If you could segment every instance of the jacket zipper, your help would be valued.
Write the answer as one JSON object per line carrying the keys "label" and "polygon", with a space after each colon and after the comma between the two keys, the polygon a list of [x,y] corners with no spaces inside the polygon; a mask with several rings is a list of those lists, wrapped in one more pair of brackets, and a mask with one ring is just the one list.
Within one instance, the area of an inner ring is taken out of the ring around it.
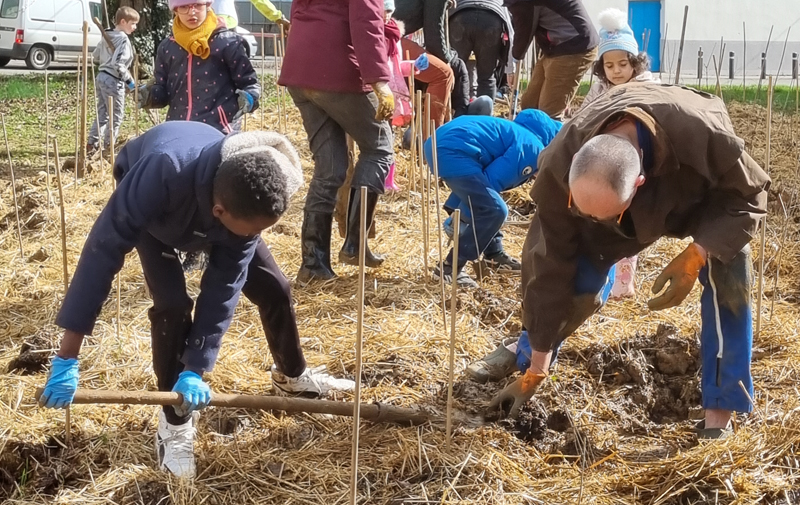
{"label": "jacket zipper", "polygon": [[191,89],[193,54],[189,52],[188,60],[187,77],[187,96],[188,102],[186,120],[189,121],[191,120],[192,105],[192,94]]}

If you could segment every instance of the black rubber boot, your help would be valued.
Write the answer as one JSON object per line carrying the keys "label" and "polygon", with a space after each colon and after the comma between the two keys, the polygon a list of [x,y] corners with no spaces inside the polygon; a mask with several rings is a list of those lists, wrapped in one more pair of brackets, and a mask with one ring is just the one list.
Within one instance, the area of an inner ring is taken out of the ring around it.
{"label": "black rubber boot", "polygon": [[[350,203],[348,207],[347,220],[347,232],[343,246],[339,253],[339,261],[348,264],[358,266],[359,262],[360,220],[360,191],[351,188],[350,195]],[[372,224],[379,195],[377,193],[367,192],[367,209],[366,228],[368,231]],[[367,242],[365,239],[365,265],[369,267],[379,267],[383,262],[385,258],[381,255],[373,254],[370,250]]]}
{"label": "black rubber boot", "polygon": [[329,280],[337,277],[330,264],[331,230],[333,216],[329,213],[305,212],[301,235],[301,243],[302,263],[296,279],[301,282],[307,282],[313,280]]}

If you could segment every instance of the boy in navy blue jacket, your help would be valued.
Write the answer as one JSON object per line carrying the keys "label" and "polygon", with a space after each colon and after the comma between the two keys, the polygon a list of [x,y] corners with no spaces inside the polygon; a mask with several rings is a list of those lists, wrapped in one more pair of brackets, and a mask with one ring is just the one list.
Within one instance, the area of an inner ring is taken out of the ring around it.
{"label": "boy in navy blue jacket", "polygon": [[[450,214],[457,208],[461,210],[461,227],[458,256],[457,281],[462,286],[477,287],[476,283],[463,269],[467,262],[477,259],[483,252],[485,262],[489,267],[505,270],[520,270],[520,263],[506,254],[503,248],[500,229],[508,214],[508,209],[500,194],[524,183],[536,174],[538,155],[560,131],[561,123],[552,119],[540,110],[528,109],[520,113],[513,122],[505,119],[487,116],[461,116],[437,129],[438,174],[453,191],[443,206]],[[452,249],[444,262],[444,277],[449,283],[452,278]],[[432,157],[432,141],[428,138],[424,147],[429,167],[433,170]],[[448,221],[452,222],[452,216],[445,223],[446,231],[452,232]],[[437,267],[434,272],[436,279],[440,274]]]}
{"label": "boy in navy blue jacket", "polygon": [[[275,223],[286,210],[291,196],[303,183],[298,155],[286,138],[271,132],[249,132],[227,136],[203,123],[176,121],[158,125],[122,148],[113,171],[119,184],[88,235],[78,265],[55,323],[66,330],[39,403],[60,409],[71,403],[78,384],[78,355],[84,336],[90,334],[126,254],[136,247],[154,304],[149,311],[154,369],[160,390],[182,393],[184,402],[181,407],[165,407],[159,414],[157,441],[159,466],[179,476],[194,476],[195,468],[192,446],[195,433],[191,413],[206,406],[212,395],[202,377],[203,373],[213,369],[223,336],[229,326],[241,292],[258,307],[265,335],[275,363],[272,368],[273,388],[277,394],[321,395],[332,389],[352,389],[354,384],[307,368],[300,345],[289,285],[259,234]],[[210,262],[203,276],[192,320],[193,300],[189,297],[177,251],[193,251],[210,249]]]}

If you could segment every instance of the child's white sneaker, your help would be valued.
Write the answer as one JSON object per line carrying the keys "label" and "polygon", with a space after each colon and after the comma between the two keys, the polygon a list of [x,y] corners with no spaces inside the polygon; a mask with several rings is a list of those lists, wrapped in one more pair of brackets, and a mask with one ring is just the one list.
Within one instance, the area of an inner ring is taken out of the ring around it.
{"label": "child's white sneaker", "polygon": [[299,377],[294,378],[286,376],[273,365],[271,369],[272,377],[273,392],[279,396],[295,396],[311,398],[315,398],[326,395],[329,391],[344,391],[349,392],[355,390],[355,384],[354,380],[336,378],[326,372],[324,366],[312,369],[307,367]]}
{"label": "child's white sneaker", "polygon": [[196,431],[195,426],[200,413],[194,413],[189,421],[181,425],[173,425],[168,423],[162,409],[159,413],[158,429],[156,436],[156,452],[160,469],[167,471],[178,477],[193,478],[196,472],[195,457],[193,450]]}

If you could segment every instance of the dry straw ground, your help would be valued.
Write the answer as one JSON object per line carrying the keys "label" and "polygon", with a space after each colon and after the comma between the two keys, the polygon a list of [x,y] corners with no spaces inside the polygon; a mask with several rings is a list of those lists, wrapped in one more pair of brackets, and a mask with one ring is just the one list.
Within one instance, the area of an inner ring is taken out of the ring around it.
{"label": "dry straw ground", "polygon": [[[457,503],[636,504],[787,504],[800,502],[800,397],[797,386],[800,346],[797,335],[799,213],[793,204],[786,220],[777,195],[788,208],[797,185],[797,118],[775,114],[773,142],[773,185],[767,236],[763,328],[754,345],[755,413],[736,419],[736,435],[725,441],[699,445],[690,428],[699,412],[698,361],[699,289],[679,308],[652,314],[645,305],[652,279],[683,244],[665,239],[641,255],[636,299],[610,303],[568,340],[557,368],[519,421],[458,427],[451,452],[445,452],[443,425],[408,428],[367,423],[362,426],[359,491],[361,504]],[[352,419],[208,409],[202,414],[196,448],[199,475],[194,482],[182,482],[156,471],[153,444],[157,410],[151,407],[83,406],[73,407],[73,442],[64,444],[64,412],[40,409],[33,402],[33,390],[46,381],[42,364],[59,338],[52,324],[63,295],[58,209],[47,205],[44,171],[34,164],[19,180],[25,260],[19,258],[7,168],[0,183],[0,217],[0,248],[0,503],[237,504],[264,503],[332,505],[348,501]],[[384,266],[367,274],[363,399],[445,411],[448,336],[441,320],[439,286],[423,272],[419,195],[406,192],[382,199],[374,248],[389,258]],[[136,255],[131,253],[122,272],[121,338],[115,337],[115,302],[110,297],[94,336],[87,340],[81,358],[81,388],[154,389],[146,312],[149,305]],[[518,277],[492,276],[478,289],[459,293],[456,360],[456,406],[461,412],[478,415],[501,385],[478,386],[463,379],[463,368],[519,329]],[[323,285],[294,286],[298,322],[309,362],[346,376],[354,372],[356,268],[335,264],[340,279]],[[254,306],[242,300],[209,383],[216,392],[269,394],[271,363]],[[65,190],[70,272],[74,269],[85,237],[111,191],[108,166],[75,183],[67,176]],[[293,278],[298,268],[302,190],[285,219],[263,235],[287,276]],[[755,159],[763,162],[765,147],[765,110],[731,103],[733,121]],[[301,153],[308,180],[312,163],[297,111],[291,107],[288,135]],[[525,187],[508,194],[513,220],[526,219],[532,210]],[[507,248],[518,257],[525,228],[511,225],[506,230]],[[790,226],[782,256],[774,313],[770,308],[783,227]],[[408,152],[398,153],[400,183],[407,187]],[[270,109],[264,127],[275,129],[278,121]],[[200,275],[191,275],[190,288],[196,294]],[[18,137],[11,142],[35,143]],[[258,113],[249,124],[258,127]],[[334,237],[334,252],[342,243]]]}

